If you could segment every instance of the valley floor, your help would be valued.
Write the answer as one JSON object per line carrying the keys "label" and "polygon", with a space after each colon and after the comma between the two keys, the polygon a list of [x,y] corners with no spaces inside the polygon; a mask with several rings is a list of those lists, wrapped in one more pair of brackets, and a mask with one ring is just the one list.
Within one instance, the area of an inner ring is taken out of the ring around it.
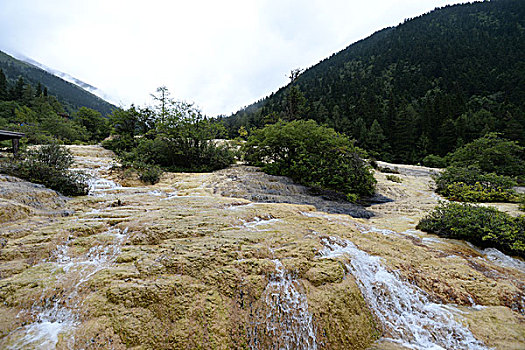
{"label": "valley floor", "polygon": [[[209,174],[165,174],[157,185],[147,186],[112,168],[113,154],[97,146],[71,146],[79,166],[96,174],[91,195],[67,200],[51,191],[9,178],[0,179],[0,348],[117,349],[233,349],[395,349],[400,348],[433,349],[522,349],[525,343],[525,263],[489,249],[483,251],[461,241],[446,240],[414,230],[418,220],[441,200],[432,191],[431,169],[398,165],[401,184],[387,180],[385,174],[376,173],[379,192],[395,201],[366,208],[376,216],[356,219],[346,214],[327,214],[335,210],[330,204],[309,198],[304,189],[282,178],[266,176],[254,168],[240,166]],[[308,205],[296,204],[296,198],[303,198]],[[322,212],[313,206],[325,205]],[[267,203],[278,200],[291,203]],[[514,206],[505,209],[515,213]],[[362,213],[360,208],[347,208]]]}

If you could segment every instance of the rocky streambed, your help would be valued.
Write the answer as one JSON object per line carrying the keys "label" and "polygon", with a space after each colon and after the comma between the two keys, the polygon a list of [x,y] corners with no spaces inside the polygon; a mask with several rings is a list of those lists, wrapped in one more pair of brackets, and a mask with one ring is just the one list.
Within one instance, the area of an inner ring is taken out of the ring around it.
{"label": "rocky streambed", "polygon": [[112,169],[112,153],[95,146],[72,146],[79,168],[89,169],[98,179],[93,181],[91,195],[67,200],[53,192],[12,178],[0,178],[0,348],[5,349],[305,349],[521,349],[525,343],[525,263],[492,250],[481,251],[463,242],[443,239],[414,230],[417,220],[440,200],[431,192],[432,180],[424,168],[398,175],[404,182],[397,183],[387,180],[385,174],[377,173],[379,192],[395,201],[366,208],[353,207],[338,211],[336,203],[314,197],[302,188],[282,178],[266,176],[253,168],[237,167],[209,174],[166,174],[155,186],[144,186],[133,178]]}

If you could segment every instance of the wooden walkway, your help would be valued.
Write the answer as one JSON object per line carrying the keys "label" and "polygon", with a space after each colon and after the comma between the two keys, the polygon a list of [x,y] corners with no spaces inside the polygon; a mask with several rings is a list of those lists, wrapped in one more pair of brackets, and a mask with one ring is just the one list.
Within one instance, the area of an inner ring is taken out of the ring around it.
{"label": "wooden walkway", "polygon": [[25,137],[25,134],[23,133],[8,131],[4,130],[0,130],[0,141],[7,140],[12,140],[12,142],[13,152],[15,156],[18,152],[19,148],[19,142],[20,138]]}

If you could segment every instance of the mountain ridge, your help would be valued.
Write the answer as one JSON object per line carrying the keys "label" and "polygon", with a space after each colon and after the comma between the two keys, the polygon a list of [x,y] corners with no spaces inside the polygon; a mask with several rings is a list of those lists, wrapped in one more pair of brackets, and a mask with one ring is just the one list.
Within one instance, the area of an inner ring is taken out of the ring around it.
{"label": "mountain ridge", "polygon": [[[525,66],[521,55],[525,50],[525,2],[509,0],[494,0],[489,2],[479,2],[446,6],[414,18],[408,19],[398,26],[384,28],[332,55],[306,70],[292,83],[223,120],[230,130],[230,136],[234,136],[241,125],[247,128],[261,127],[269,120],[313,119],[356,138],[358,145],[387,160],[415,163],[430,154],[444,155],[455,148],[491,131],[503,133],[505,137],[525,143]],[[289,94],[294,89],[299,90],[306,100],[300,115],[291,116],[286,113]]]}
{"label": "mountain ridge", "polygon": [[24,56],[20,55],[12,56],[0,50],[0,66],[8,80],[15,81],[20,76],[33,85],[41,84],[47,87],[51,95],[55,95],[68,111],[72,112],[81,107],[87,107],[98,111],[104,115],[108,115],[117,107],[94,93],[103,93],[101,90],[70,75],[56,70]]}

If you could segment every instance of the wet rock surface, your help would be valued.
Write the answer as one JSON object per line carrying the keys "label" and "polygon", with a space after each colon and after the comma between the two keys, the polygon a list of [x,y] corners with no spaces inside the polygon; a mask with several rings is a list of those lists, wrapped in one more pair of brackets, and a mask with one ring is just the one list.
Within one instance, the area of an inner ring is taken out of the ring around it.
{"label": "wet rock surface", "polygon": [[[71,211],[71,216],[38,216],[31,213],[21,218],[10,217],[0,228],[0,266],[3,272],[0,283],[0,348],[151,349],[227,349],[238,348],[267,349],[277,346],[286,349],[379,349],[428,348],[428,344],[417,338],[417,323],[404,323],[394,331],[386,314],[378,313],[374,300],[381,300],[381,308],[387,311],[424,308],[427,303],[440,305],[425,327],[432,334],[447,334],[446,322],[456,322],[461,331],[453,333],[459,348],[521,349],[525,340],[524,313],[525,275],[518,260],[477,249],[463,242],[443,239],[414,230],[417,220],[438,201],[431,191],[432,181],[429,177],[400,174],[404,181],[399,184],[386,180],[385,174],[377,173],[380,193],[397,201],[375,205],[369,208],[376,215],[369,219],[354,219],[348,215],[323,213],[311,205],[257,202],[241,195],[258,196],[252,188],[243,195],[244,177],[254,176],[254,169],[239,167],[210,174],[166,174],[155,186],[143,186],[131,180],[128,188],[117,184],[122,175],[112,168],[112,153],[95,146],[73,146],[79,166],[91,169],[109,182],[93,182],[92,195],[69,200],[62,209]],[[259,196],[279,195],[279,189],[292,184],[278,184],[257,174],[257,186],[270,188]],[[368,278],[376,284],[371,296],[364,287]],[[367,274],[357,273],[358,266],[368,266]],[[399,298],[401,289],[416,297]],[[381,285],[393,277],[390,289]],[[287,192],[304,193],[292,186]],[[327,251],[332,243],[332,257]]]}
{"label": "wet rock surface", "polygon": [[[295,183],[288,178],[280,176],[275,176],[266,174],[256,167],[244,166],[239,165],[213,173],[217,177],[213,185],[214,192],[223,196],[248,199],[253,202],[264,203],[279,203],[300,204],[313,205],[317,210],[335,214],[346,214],[358,218],[369,218],[374,215],[363,206],[349,202],[340,198],[340,195],[327,191],[317,191]],[[378,202],[388,202],[390,200],[383,196],[370,197],[368,201],[371,205]]]}
{"label": "wet rock surface", "polygon": [[34,184],[15,177],[0,174],[0,223],[23,219],[27,217],[31,214],[41,214],[58,215],[63,214],[59,210],[65,205],[67,198],[52,190],[46,188],[42,185]]}

